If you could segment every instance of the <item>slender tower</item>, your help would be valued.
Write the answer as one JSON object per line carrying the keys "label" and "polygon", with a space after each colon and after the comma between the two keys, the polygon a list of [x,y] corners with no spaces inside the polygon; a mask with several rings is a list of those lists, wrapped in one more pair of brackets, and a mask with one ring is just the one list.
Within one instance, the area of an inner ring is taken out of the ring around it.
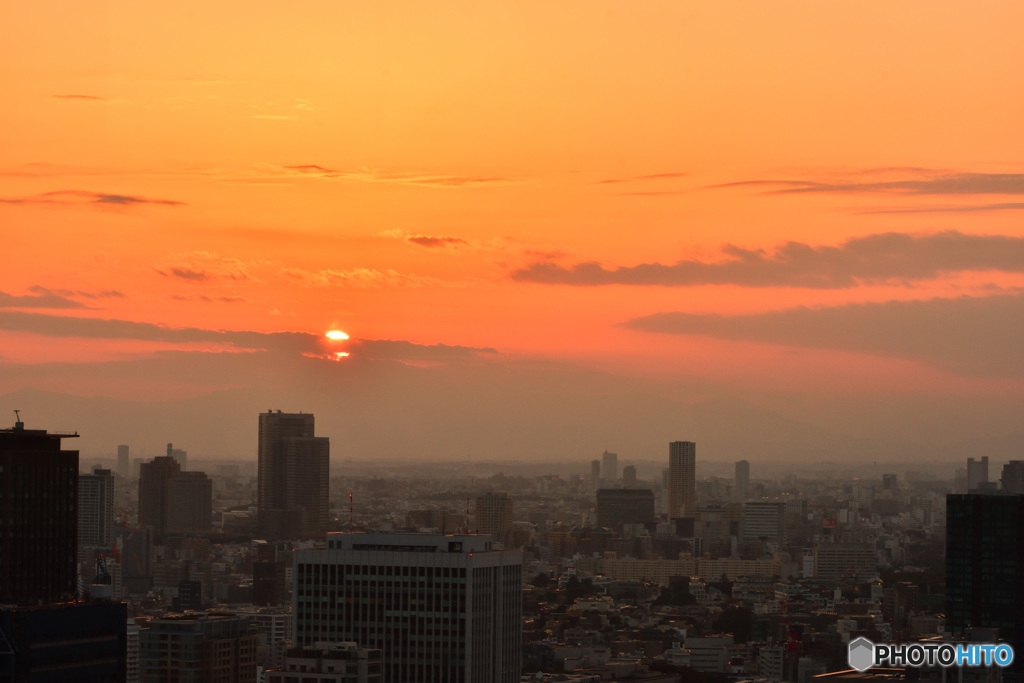
{"label": "slender tower", "polygon": [[670,519],[692,515],[696,509],[695,470],[695,442],[678,441],[669,443],[668,500],[668,515]]}

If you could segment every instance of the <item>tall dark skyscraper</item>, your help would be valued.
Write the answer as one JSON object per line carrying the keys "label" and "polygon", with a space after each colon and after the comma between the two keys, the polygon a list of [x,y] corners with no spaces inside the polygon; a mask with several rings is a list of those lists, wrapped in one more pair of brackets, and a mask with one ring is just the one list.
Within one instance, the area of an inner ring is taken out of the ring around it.
{"label": "tall dark skyscraper", "polygon": [[169,504],[168,491],[168,483],[170,478],[181,471],[178,462],[171,456],[162,456],[140,466],[139,493],[139,524],[152,526],[155,538],[160,539],[167,533],[168,509]]}
{"label": "tall dark skyscraper", "polygon": [[670,443],[668,479],[668,515],[670,519],[693,515],[696,509],[695,450],[695,442],[676,441]]}
{"label": "tall dark skyscraper", "polygon": [[329,438],[314,436],[314,415],[283,413],[279,410],[261,413],[259,417],[258,484],[258,535],[266,540],[281,540],[294,538],[319,536],[326,531],[328,512]]}
{"label": "tall dark skyscraper", "polygon": [[[948,494],[946,500],[946,629],[955,636],[962,635],[970,627],[994,627],[999,629],[1000,636],[1019,653],[1024,653],[1024,546],[1020,542],[1020,533],[1024,523],[1024,495],[988,494]],[[1019,680],[1024,671],[1024,657],[1017,656],[1007,673]]]}
{"label": "tall dark skyscraper", "polygon": [[55,602],[71,597],[75,594],[77,537],[78,452],[61,450],[61,439],[78,435],[25,429],[20,419],[12,429],[0,430],[0,603]]}

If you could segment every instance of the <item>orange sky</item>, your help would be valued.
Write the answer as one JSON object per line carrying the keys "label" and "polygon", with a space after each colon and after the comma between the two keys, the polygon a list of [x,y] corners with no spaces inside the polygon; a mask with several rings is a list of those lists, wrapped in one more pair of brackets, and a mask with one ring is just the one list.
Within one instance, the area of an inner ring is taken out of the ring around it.
{"label": "orange sky", "polygon": [[[87,338],[44,331],[36,318],[4,318],[5,312],[125,321],[204,330],[312,333],[338,328],[358,339],[494,348],[502,358],[557,359],[628,374],[699,378],[722,386],[879,392],[944,387],[1022,395],[1024,368],[1013,364],[1019,337],[1002,310],[1018,310],[1024,278],[1024,89],[1019,88],[1024,4],[1008,1],[969,7],[954,2],[496,2],[224,2],[11,2],[0,7],[0,219],[6,256],[0,282],[0,364],[106,361],[150,355],[162,349],[218,351],[217,341],[148,339],[112,331]],[[894,325],[884,340],[829,333],[831,311],[868,327]],[[988,347],[954,340],[929,348],[946,327],[975,326]],[[623,268],[659,263],[668,274],[678,262],[689,262],[682,282]],[[689,314],[672,330],[626,323],[658,314]],[[805,324],[763,316],[800,307],[819,313]],[[897,323],[921,312],[920,340],[904,339]],[[973,298],[946,320],[933,299]],[[597,285],[575,266],[596,262],[609,283]],[[900,235],[860,252],[856,238]],[[976,302],[994,296],[1006,298],[1006,309]],[[799,242],[789,258],[775,250]]]}

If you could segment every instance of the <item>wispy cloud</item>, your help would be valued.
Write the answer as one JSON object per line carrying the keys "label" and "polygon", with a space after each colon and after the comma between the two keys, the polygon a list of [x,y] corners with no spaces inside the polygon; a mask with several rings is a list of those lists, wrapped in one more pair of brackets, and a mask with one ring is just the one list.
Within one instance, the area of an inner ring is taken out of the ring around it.
{"label": "wispy cloud", "polygon": [[915,360],[955,372],[981,375],[1024,376],[1024,356],[1020,352],[1020,340],[1024,338],[1024,293],[1005,295],[857,304],[815,309],[802,307],[761,314],[735,316],[701,315],[678,312],[661,313],[629,320],[622,326],[639,331],[687,335],[697,335],[805,348],[832,349]]}
{"label": "wispy cloud", "polygon": [[157,199],[128,195],[76,190],[59,190],[22,198],[0,198],[0,203],[18,205],[41,204],[68,205],[82,205],[129,206],[151,204],[155,205],[178,206],[186,204],[180,201],[163,199]]}
{"label": "wispy cloud", "polygon": [[190,295],[172,295],[172,299],[180,301],[195,301],[207,303],[241,303],[249,301],[245,297],[239,296],[209,296],[202,294],[194,294]]}
{"label": "wispy cloud", "polygon": [[713,185],[707,189],[745,187],[764,187],[772,194],[825,193],[877,193],[919,195],[959,195],[1024,194],[1024,174],[958,173],[918,172],[919,177],[891,180],[869,181],[843,181],[827,182],[792,179],[759,179]]}
{"label": "wispy cloud", "polygon": [[728,245],[721,250],[726,259],[715,262],[685,260],[670,264],[653,263],[607,268],[596,262],[581,263],[568,267],[548,262],[538,262],[512,272],[511,279],[522,282],[581,286],[624,285],[690,286],[725,284],[753,287],[794,287],[824,289],[851,288],[865,283],[923,280],[954,272],[994,270],[1015,273],[1024,272],[1024,238],[999,235],[970,235],[954,231],[919,235],[899,233],[884,233],[851,239],[838,246],[817,246],[795,241],[785,243],[771,253]]}
{"label": "wispy cloud", "polygon": [[155,271],[163,276],[194,282],[202,282],[216,280],[247,281],[253,279],[249,272],[251,266],[236,258],[222,256],[214,252],[196,251],[169,255],[165,263],[154,267]]}
{"label": "wispy cloud", "polygon": [[597,181],[598,184],[608,184],[653,181],[686,177],[690,174],[679,172],[669,172],[636,176],[621,178],[614,178]]}
{"label": "wispy cloud", "polygon": [[391,269],[379,270],[371,268],[356,268],[344,270],[326,269],[314,271],[291,267],[286,267],[281,270],[287,276],[310,286],[327,287],[369,288],[388,287],[413,288],[447,286],[444,282],[432,277],[403,273]]}
{"label": "wispy cloud", "polygon": [[51,97],[58,99],[81,100],[102,101],[106,98],[96,96],[80,94],[64,94],[62,95],[54,95]]}
{"label": "wispy cloud", "polygon": [[340,170],[316,164],[284,165],[280,169],[285,175],[326,179],[337,179],[358,182],[391,183],[444,187],[464,187],[509,184],[517,181],[503,177],[470,175],[466,176],[440,175],[407,173],[387,173],[369,169]]}
{"label": "wispy cloud", "polygon": [[440,248],[469,245],[469,243],[464,239],[452,236],[436,236],[417,235],[405,237],[407,241],[417,245],[429,248]]}
{"label": "wispy cloud", "polygon": [[54,309],[81,308],[85,307],[82,303],[61,295],[49,292],[24,295],[15,295],[0,291],[0,308],[49,308]]}
{"label": "wispy cloud", "polygon": [[15,295],[0,291],[0,308],[39,308],[56,309],[87,308],[85,304],[75,299],[85,299],[96,300],[108,298],[123,298],[125,294],[116,290],[103,290],[96,292],[58,288],[52,289],[37,285],[28,288],[29,294],[21,295]]}
{"label": "wispy cloud", "polygon": [[169,277],[176,277],[182,279],[193,281],[204,281],[209,279],[210,277],[206,272],[193,270],[186,268],[173,267],[167,271],[157,270],[161,275]]}
{"label": "wispy cloud", "polygon": [[1001,211],[1024,210],[1024,203],[1018,202],[1008,202],[976,205],[956,206],[932,206],[920,207],[882,208],[858,212],[864,214],[899,214],[922,213],[929,214],[952,213],[979,213]]}

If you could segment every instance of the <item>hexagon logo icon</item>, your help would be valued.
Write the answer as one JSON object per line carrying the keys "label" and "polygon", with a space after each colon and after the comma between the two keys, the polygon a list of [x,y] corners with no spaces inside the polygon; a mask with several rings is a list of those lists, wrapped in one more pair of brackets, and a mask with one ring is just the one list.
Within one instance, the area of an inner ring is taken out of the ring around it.
{"label": "hexagon logo icon", "polygon": [[862,673],[874,665],[874,644],[862,636],[849,643],[848,650],[848,663],[850,667]]}

